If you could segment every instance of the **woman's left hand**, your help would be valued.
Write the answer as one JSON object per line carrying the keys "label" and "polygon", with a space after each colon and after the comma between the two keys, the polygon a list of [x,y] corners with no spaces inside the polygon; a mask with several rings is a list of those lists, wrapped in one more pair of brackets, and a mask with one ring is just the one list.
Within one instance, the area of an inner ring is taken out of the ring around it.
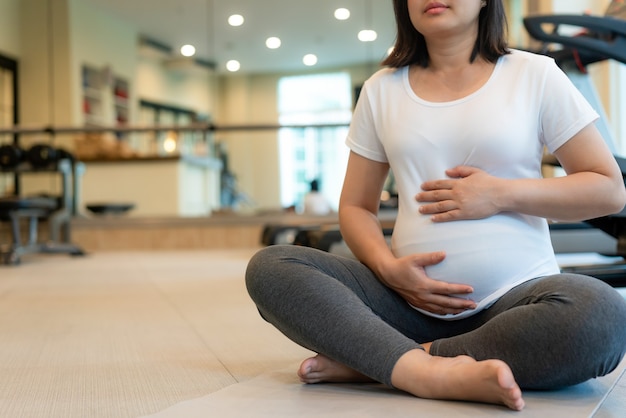
{"label": "woman's left hand", "polygon": [[503,180],[488,174],[478,168],[467,166],[459,166],[445,171],[450,178],[424,182],[421,187],[423,191],[416,195],[416,200],[422,204],[419,209],[421,214],[430,214],[433,222],[442,222],[458,220],[479,219],[486,218],[499,212],[499,207],[497,203],[498,190]]}

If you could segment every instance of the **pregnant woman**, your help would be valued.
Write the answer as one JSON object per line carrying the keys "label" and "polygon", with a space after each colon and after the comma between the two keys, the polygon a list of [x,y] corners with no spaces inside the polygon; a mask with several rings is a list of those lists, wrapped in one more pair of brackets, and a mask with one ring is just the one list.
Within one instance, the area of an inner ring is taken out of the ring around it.
{"label": "pregnant woman", "polygon": [[[518,411],[524,407],[522,389],[549,389],[572,385],[609,373],[621,362],[626,346],[626,301],[611,287],[592,277],[560,273],[551,244],[547,220],[577,221],[619,212],[626,202],[624,183],[618,167],[594,124],[598,116],[550,58],[512,49],[506,45],[506,22],[501,0],[393,0],[398,32],[395,48],[380,70],[366,82],[356,107],[346,143],[351,150],[339,208],[341,233],[358,261],[304,247],[274,246],[263,249],[251,259],[246,276],[248,290],[263,317],[293,341],[319,354],[304,361],[297,372],[304,383],[376,381],[424,398],[465,400],[501,404]],[[381,191],[391,169],[398,184],[399,208],[390,249],[386,243],[377,216]],[[544,147],[556,156],[567,175],[543,179],[540,172]]]}

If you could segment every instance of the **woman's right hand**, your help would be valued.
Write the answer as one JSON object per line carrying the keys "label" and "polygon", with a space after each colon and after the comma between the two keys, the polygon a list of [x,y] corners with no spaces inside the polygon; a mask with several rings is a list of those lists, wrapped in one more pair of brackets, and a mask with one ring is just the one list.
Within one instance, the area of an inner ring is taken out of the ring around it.
{"label": "woman's right hand", "polygon": [[402,296],[407,302],[413,306],[438,315],[457,314],[476,307],[475,303],[470,299],[463,298],[459,295],[470,295],[473,291],[472,287],[464,284],[455,284],[432,279],[426,274],[425,267],[437,264],[443,261],[445,257],[445,252],[433,252],[429,253],[415,254],[398,258],[394,258],[381,269],[381,279],[384,283]]}

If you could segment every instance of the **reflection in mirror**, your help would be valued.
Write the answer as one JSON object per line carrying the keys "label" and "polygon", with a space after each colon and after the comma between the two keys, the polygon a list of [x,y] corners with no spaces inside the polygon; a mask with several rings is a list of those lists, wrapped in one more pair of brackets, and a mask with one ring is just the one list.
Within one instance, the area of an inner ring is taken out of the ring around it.
{"label": "reflection in mirror", "polygon": [[[131,122],[142,125],[180,123],[178,119],[168,120],[168,112],[154,113],[141,104],[150,103],[162,109],[190,111],[190,124],[206,123],[212,128],[202,141],[197,132],[179,133],[175,146],[164,150],[166,132],[130,133],[125,136],[134,153],[144,157],[186,154],[218,159],[226,153],[229,163],[228,170],[220,173],[222,187],[236,187],[238,195],[245,195],[247,204],[224,205],[227,199],[207,203],[194,210],[180,210],[173,215],[191,214],[195,216],[218,211],[266,211],[297,207],[312,177],[328,177],[321,187],[336,208],[341,180],[341,169],[335,167],[328,174],[320,173],[336,155],[308,145],[297,145],[278,129],[278,125],[343,124],[345,128],[333,137],[334,147],[343,147],[343,138],[358,87],[376,70],[394,42],[395,28],[391,3],[372,0],[351,0],[343,2],[339,11],[336,2],[328,0],[313,2],[279,0],[226,2],[209,0],[193,2],[164,1],[158,3],[93,0],[96,7],[136,24],[139,38],[138,70],[133,93],[140,106]],[[347,80],[343,87],[330,94],[344,98],[341,119],[324,116],[329,110],[313,110],[296,117],[299,109],[312,103],[311,91],[304,83],[290,88],[293,109],[280,110],[279,84],[290,77],[314,74],[342,76]],[[177,47],[192,43],[197,53],[191,58],[181,57]],[[316,56],[316,64],[308,67],[302,60],[307,54]],[[228,71],[227,62],[238,62],[238,72]],[[345,156],[333,163],[333,167],[345,166]],[[133,216],[143,215],[142,204],[138,206]],[[250,126],[263,125],[256,133]],[[291,114],[291,122],[286,122],[284,114]],[[312,162],[304,164],[296,155]],[[358,37],[369,34],[370,38],[362,40]],[[159,213],[153,207],[151,214]]]}

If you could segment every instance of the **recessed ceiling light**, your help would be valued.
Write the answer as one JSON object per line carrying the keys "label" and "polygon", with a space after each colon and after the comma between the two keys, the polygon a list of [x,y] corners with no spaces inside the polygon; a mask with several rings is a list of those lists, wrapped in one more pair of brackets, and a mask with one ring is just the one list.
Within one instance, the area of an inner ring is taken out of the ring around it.
{"label": "recessed ceiling light", "polygon": [[376,40],[377,39],[377,35],[376,31],[372,30],[361,30],[358,35],[358,39],[363,42],[372,42]]}
{"label": "recessed ceiling light", "polygon": [[266,40],[266,44],[267,48],[272,49],[276,49],[280,47],[281,46],[281,42],[280,38],[276,37],[271,37]]}
{"label": "recessed ceiling light", "polygon": [[228,71],[232,72],[236,72],[240,70],[241,66],[239,61],[235,60],[230,60],[226,63],[226,67]]}
{"label": "recessed ceiling light", "polygon": [[345,20],[349,19],[351,14],[349,9],[344,8],[339,8],[335,10],[334,15],[337,20]]}
{"label": "recessed ceiling light", "polygon": [[313,66],[317,64],[318,60],[317,56],[313,54],[308,54],[303,57],[303,63],[307,66]]}
{"label": "recessed ceiling light", "polygon": [[238,14],[232,14],[228,19],[228,23],[232,26],[237,27],[243,25],[243,24],[245,20],[243,16]]}
{"label": "recessed ceiling light", "polygon": [[183,45],[180,50],[181,54],[186,57],[190,57],[195,55],[196,51],[196,49],[193,45],[187,44],[188,45]]}

